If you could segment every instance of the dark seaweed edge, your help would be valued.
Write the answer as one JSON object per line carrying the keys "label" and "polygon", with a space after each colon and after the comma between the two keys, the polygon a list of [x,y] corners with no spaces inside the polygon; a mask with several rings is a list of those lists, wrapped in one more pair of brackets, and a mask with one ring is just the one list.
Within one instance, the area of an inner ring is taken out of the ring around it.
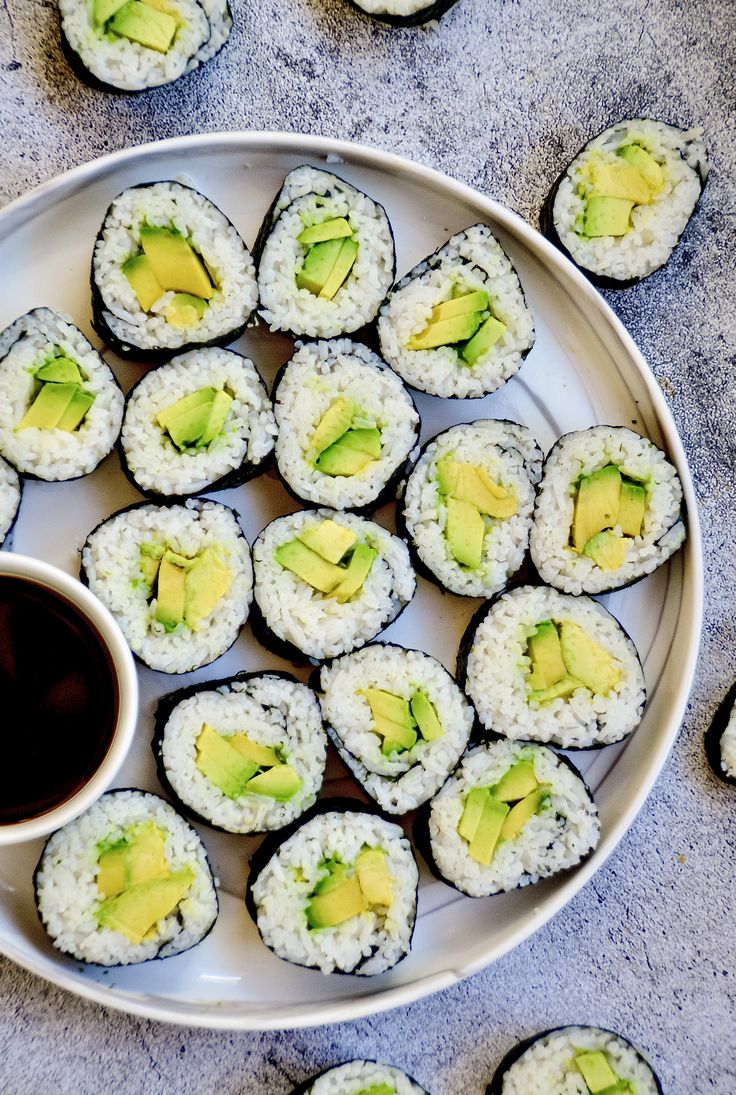
{"label": "dark seaweed edge", "polygon": [[455,4],[458,0],[435,0],[413,14],[405,16],[368,12],[354,0],[348,0],[351,6],[357,10],[361,15],[369,17],[388,26],[396,28],[417,27],[432,21],[440,20]]}
{"label": "dark seaweed edge", "polygon": [[317,1081],[344,1066],[349,1064],[358,1063],[374,1064],[380,1067],[386,1067],[394,1069],[399,1072],[414,1085],[425,1095],[430,1095],[413,1077],[394,1065],[387,1065],[372,1058],[360,1057],[350,1059],[324,1069],[310,1078],[302,1082],[292,1090],[291,1095],[311,1095],[313,1086]]}
{"label": "dark seaweed edge", "polygon": [[[212,27],[212,21],[205,8],[205,13],[210,23],[211,32],[208,41],[202,44],[190,60],[180,78],[199,71],[205,66],[216,59],[228,43],[231,34],[235,23],[232,7],[230,3],[225,2],[223,14],[225,18],[229,22],[227,33],[220,44],[215,51],[205,58],[197,60],[198,56],[202,49],[208,46],[211,40],[213,28]],[[202,7],[201,0],[198,1]]]}
{"label": "dark seaweed edge", "polygon": [[197,832],[178,812],[175,807],[155,792],[136,787],[122,787],[106,791],[96,800],[95,805],[104,798],[122,793],[133,792],[150,796],[170,807],[195,837],[203,852],[205,864],[208,870],[215,898],[215,913],[212,922],[201,937],[184,949],[173,954],[164,956],[158,954],[134,963],[114,963],[108,964],[91,962],[71,952],[58,947],[46,926],[39,906],[38,895],[38,876],[41,870],[49,841],[55,834],[50,834],[45,841],[32,876],[32,882],[34,893],[34,903],[39,921],[56,952],[61,954],[76,962],[82,962],[89,967],[108,969],[121,968],[132,966],[140,966],[152,961],[162,961],[186,953],[201,943],[212,932],[219,917],[220,907],[218,888],[206,846]]}
{"label": "dark seaweed edge", "polygon": [[18,477],[18,495],[13,514],[9,524],[4,534],[0,535],[0,551],[10,551],[14,531],[20,512],[24,491],[24,476],[20,473],[6,460],[8,464]]}
{"label": "dark seaweed edge", "polygon": [[704,746],[706,758],[713,772],[719,780],[731,786],[736,786],[736,776],[729,776],[722,767],[721,756],[721,738],[728,724],[736,699],[736,682],[734,682],[728,690],[716,709],[712,720],[704,735]]}

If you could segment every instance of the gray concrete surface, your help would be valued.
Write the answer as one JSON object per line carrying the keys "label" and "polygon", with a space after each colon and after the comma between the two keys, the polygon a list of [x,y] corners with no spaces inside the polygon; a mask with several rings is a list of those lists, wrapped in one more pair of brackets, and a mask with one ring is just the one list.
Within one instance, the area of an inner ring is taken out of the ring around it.
{"label": "gray concrete surface", "polygon": [[707,579],[705,632],[697,678],[680,741],[644,811],[607,865],[558,918],[503,961],[450,991],[375,1019],[318,1030],[262,1036],[177,1029],[97,1009],[34,978],[7,962],[0,963],[0,1089],[8,1095],[63,1093],[285,1093],[312,1072],[353,1055],[377,1056],[406,1068],[437,1095],[479,1094],[503,1052],[519,1037],[563,1021],[597,1022],[624,1032],[653,1056],[668,1095],[736,1092],[735,1025],[734,869],[736,792],[718,784],[703,762],[702,735],[718,699],[736,674],[734,635],[736,507],[734,493],[736,322],[736,219],[736,7],[728,0],[462,0],[437,29],[395,32],[373,23],[340,0],[235,0],[237,27],[223,55],[196,77],[143,97],[110,97],[83,88],[68,71],[59,49],[55,5],[51,0],[0,0],[0,201],[5,202],[70,166],[130,144],[182,133],[248,128],[313,132],[365,141],[447,171],[508,204],[533,223],[553,176],[586,137],[618,117],[644,114],[705,126],[713,157],[713,176],[697,216],[669,267],[639,287],[609,298],[650,361],[682,432],[695,475],[705,535]]}

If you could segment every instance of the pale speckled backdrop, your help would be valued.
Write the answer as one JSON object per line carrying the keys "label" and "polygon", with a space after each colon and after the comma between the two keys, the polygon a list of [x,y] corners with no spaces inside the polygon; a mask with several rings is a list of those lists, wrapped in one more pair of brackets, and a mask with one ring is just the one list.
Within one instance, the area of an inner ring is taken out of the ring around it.
{"label": "pale speckled backdrop", "polygon": [[609,299],[647,356],[675,415],[694,471],[705,535],[707,581],[705,630],[697,681],[678,745],[642,814],[606,866],[553,922],[497,965],[439,996],[374,1019],[310,1031],[259,1036],[177,1029],[99,1009],[51,987],[4,961],[0,962],[0,1088],[5,1095],[79,1093],[283,1095],[314,1071],[355,1055],[379,1056],[409,1070],[436,1095],[479,1095],[500,1057],[517,1039],[543,1027],[571,1021],[600,1023],[622,1031],[654,1056],[667,1094],[736,1093],[736,949],[734,945],[735,792],[717,783],[705,766],[701,738],[718,699],[736,674],[734,622],[736,289],[736,4],[723,0],[461,0],[437,29],[396,31],[375,24],[340,0],[235,0],[236,30],[220,59],[178,86],[136,97],[113,97],[87,90],[70,74],[60,52],[53,0],[0,0],[0,203],[65,169],[113,149],[174,134],[246,128],[310,132],[365,141],[439,168],[504,202],[532,222],[556,173],[588,136],[620,116],[653,115],[682,124],[704,124],[712,151],[713,174],[697,216],[670,265],[650,281]]}

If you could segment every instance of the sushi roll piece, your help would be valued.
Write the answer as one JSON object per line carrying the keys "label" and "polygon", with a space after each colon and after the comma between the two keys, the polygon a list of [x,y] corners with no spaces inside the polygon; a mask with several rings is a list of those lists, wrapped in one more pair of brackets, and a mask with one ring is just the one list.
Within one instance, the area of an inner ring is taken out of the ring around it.
{"label": "sushi roll piece", "polygon": [[153,748],[161,783],[194,818],[227,832],[252,833],[284,828],[314,804],[322,783],[326,759],[326,739],[319,703],[313,691],[286,673],[243,673],[228,679],[205,682],[163,697],[158,704]]}
{"label": "sushi roll piece", "polygon": [[141,503],[113,514],[91,532],[82,549],[81,578],[114,616],[134,654],[152,669],[168,673],[186,673],[214,661],[232,645],[246,620],[252,596],[253,574],[248,545],[233,510],[217,502],[190,500],[165,504]]}
{"label": "sushi roll piece", "polygon": [[686,531],[682,502],[682,487],[675,468],[652,442],[627,428],[602,425],[564,435],[547,456],[537,497],[530,541],[531,557],[542,581],[568,593],[598,594],[630,585],[664,564],[684,543]]}
{"label": "sushi roll piece", "polygon": [[267,391],[251,360],[218,347],[191,351],[144,375],[127,397],[121,437],[121,458],[125,473],[140,492],[146,495],[182,496],[238,486],[263,471],[275,445],[276,425]]}
{"label": "sushi roll piece", "polygon": [[392,230],[383,206],[332,173],[305,164],[290,172],[266,217],[256,243],[260,313],[270,328],[312,338],[329,338],[353,332],[373,320],[395,277],[395,254]]}
{"label": "sushi roll piece", "polygon": [[386,814],[405,814],[435,795],[457,764],[468,743],[475,723],[475,713],[453,678],[436,659],[418,650],[408,650],[392,644],[374,644],[338,659],[318,671],[320,701],[332,743],[363,788]]}
{"label": "sushi roll piece", "polygon": [[94,247],[91,277],[94,327],[100,337],[122,357],[160,364],[178,351],[229,343],[240,336],[257,304],[255,269],[249,250],[232,224],[210,200],[195,190],[172,180],[132,187],[119,194],[108,208]]}
{"label": "sushi roll piece", "polygon": [[382,356],[407,384],[429,394],[447,398],[478,398],[496,390],[518,371],[535,340],[534,323],[515,269],[487,224],[476,224],[458,233],[432,255],[422,261],[397,283],[379,313],[378,332]]}
{"label": "sushi roll piece", "polygon": [[126,965],[176,955],[197,946],[211,930],[218,915],[218,899],[205,848],[193,828],[164,800],[146,791],[127,789],[105,793],[87,812],[54,833],[46,843],[34,876],[35,896],[39,917],[55,948],[78,961],[105,966]]}
{"label": "sushi roll piece", "polygon": [[390,970],[409,953],[414,929],[419,875],[411,846],[400,827],[348,800],[322,800],[311,816],[285,834],[271,834],[251,859],[245,902],[265,945],[281,959],[329,974],[337,972],[370,977]]}
{"label": "sushi roll piece", "polygon": [[0,456],[0,546],[8,547],[21,502],[22,488],[22,481],[15,470],[5,461]]}
{"label": "sushi roll piece", "polygon": [[[114,92],[138,92],[173,82],[190,69],[196,58],[206,56],[214,32],[206,10],[220,6],[195,0],[166,0],[165,4],[150,0],[58,0],[63,49],[73,71],[86,83],[99,89]],[[216,42],[222,30],[218,20],[215,42],[211,48],[217,53]]]}
{"label": "sushi roll piece", "polygon": [[486,1090],[486,1095],[606,1095],[663,1095],[663,1089],[649,1062],[627,1039],[611,1031],[596,1027],[580,1026],[566,1026],[540,1033],[519,1043],[503,1059]]}
{"label": "sushi roll piece", "polygon": [[416,444],[421,421],[412,400],[399,378],[368,348],[346,339],[304,344],[282,370],[274,388],[274,405],[278,430],[276,456],[279,472],[290,492],[306,503],[366,512],[394,497],[398,481],[406,469]]}
{"label": "sushi roll piece", "polygon": [[600,829],[598,812],[588,787],[570,762],[544,746],[500,740],[479,746],[466,754],[449,780],[417,819],[416,841],[435,875],[469,897],[484,897],[521,888],[577,866],[598,844]]}
{"label": "sushi roll piece", "polygon": [[367,644],[399,616],[416,592],[416,579],[406,544],[378,524],[347,513],[322,509],[302,511],[273,520],[259,535],[253,545],[255,584],[251,623],[255,636],[268,648],[298,664],[310,660],[316,663],[340,656]]}
{"label": "sushi roll piece", "polygon": [[417,560],[417,569],[440,587],[458,595],[489,598],[502,590],[522,565],[528,547],[536,488],[541,477],[542,453],[528,428],[509,421],[482,420],[452,427],[427,442],[407,481],[399,505],[399,521]]}
{"label": "sushi roll piece", "polygon": [[736,786],[736,681],[729,690],[718,707],[711,724],[705,736],[706,755],[712,769],[717,777],[727,783]]}
{"label": "sushi roll piece", "polygon": [[17,471],[29,477],[51,482],[74,479],[91,473],[111,451],[120,433],[124,400],[122,392],[112,372],[83,334],[66,317],[47,308],[38,308],[18,318],[0,333],[0,452]]}
{"label": "sushi roll piece", "polygon": [[373,17],[377,20],[393,27],[412,27],[438,20],[453,7],[457,0],[435,0],[429,3],[425,0],[350,0],[351,4],[358,10]]}
{"label": "sushi roll piece", "polygon": [[457,671],[484,727],[507,738],[551,743],[564,749],[582,749],[607,745],[622,740],[639,725],[646,701],[646,684],[636,647],[616,619],[601,605],[586,597],[571,597],[544,586],[523,586],[503,595],[479,610],[461,642]]}
{"label": "sushi roll piece", "polygon": [[625,287],[638,282],[664,265],[677,245],[701,195],[709,170],[708,156],[701,129],[682,129],[653,119],[627,119],[614,124],[588,142],[567,167],[554,186],[539,217],[543,233],[599,287],[612,289]]}
{"label": "sushi roll piece", "polygon": [[233,25],[233,16],[228,0],[198,0],[204,10],[210,25],[210,37],[199,49],[192,59],[187,63],[185,74],[195,70],[214,58],[224,46],[231,32]]}
{"label": "sushi roll piece", "polygon": [[350,1061],[325,1071],[295,1088],[291,1095],[427,1095],[426,1091],[405,1073],[395,1067],[368,1060],[361,1060]]}

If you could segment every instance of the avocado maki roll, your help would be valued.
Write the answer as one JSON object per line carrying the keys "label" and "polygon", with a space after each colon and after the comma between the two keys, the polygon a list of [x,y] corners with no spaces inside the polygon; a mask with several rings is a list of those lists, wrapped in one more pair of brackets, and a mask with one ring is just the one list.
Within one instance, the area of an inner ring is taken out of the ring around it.
{"label": "avocado maki roll", "polygon": [[14,469],[0,457],[0,547],[9,544],[12,531],[20,506],[22,490],[22,481]]}
{"label": "avocado maki roll", "polygon": [[468,744],[475,720],[475,712],[451,676],[436,659],[418,650],[408,650],[392,644],[374,644],[334,661],[319,671],[320,701],[331,738],[343,760],[367,792],[387,814],[405,814],[433,796],[447,779]]}
{"label": "avocado maki roll", "polygon": [[458,0],[435,0],[429,3],[425,0],[350,0],[354,7],[382,22],[395,27],[411,27],[440,19]]}
{"label": "avocado maki roll", "polygon": [[188,500],[182,503],[159,504],[141,503],[112,515],[93,530],[83,546],[81,578],[114,616],[135,655],[150,668],[169,673],[186,673],[214,661],[232,645],[247,617],[252,595],[252,567],[248,545],[232,509],[211,500]]}
{"label": "avocado maki roll", "polygon": [[231,32],[233,25],[232,11],[227,0],[198,0],[210,23],[210,36],[188,63],[185,72],[187,73],[197,69],[216,56],[224,46]]}
{"label": "avocado maki roll", "polygon": [[712,769],[718,778],[736,786],[736,683],[734,683],[718,707],[705,737],[706,754]]}
{"label": "avocado maki roll", "polygon": [[285,673],[242,673],[232,678],[199,684],[163,697],[157,708],[153,747],[161,782],[194,818],[228,832],[251,833],[283,828],[312,806],[322,783],[326,758],[326,739],[319,703],[312,690]]}
{"label": "avocado maki roll", "polygon": [[312,338],[330,338],[355,331],[373,320],[395,277],[395,255],[393,235],[385,210],[377,202],[330,172],[304,165],[290,172],[266,217],[256,244],[261,315],[270,328]]}
{"label": "avocado maki roll", "polygon": [[597,594],[624,587],[654,571],[682,546],[686,533],[682,504],[682,487],[675,468],[652,442],[627,428],[601,425],[562,436],[547,456],[537,498],[530,540],[531,557],[543,582],[570,593]]}
{"label": "avocado maki roll", "polygon": [[410,843],[399,826],[361,808],[359,803],[322,801],[311,816],[285,835],[275,834],[267,838],[252,859],[245,902],[265,945],[283,960],[329,974],[337,972],[371,977],[393,968],[410,950],[416,914],[418,871]]}
{"label": "avocado maki roll", "polygon": [[147,495],[185,495],[237,486],[261,472],[273,449],[277,426],[266,389],[251,360],[230,351],[211,348],[191,351],[144,375],[127,397],[121,437],[121,454],[124,470],[139,491]]}
{"label": "avocado maki roll", "polygon": [[543,586],[523,586],[503,595],[479,611],[462,640],[458,673],[484,727],[507,738],[548,742],[566,749],[579,749],[607,745],[622,740],[639,725],[646,700],[645,680],[636,648],[619,623],[603,606],[586,597],[570,597]]}
{"label": "avocado maki roll", "polygon": [[[212,7],[192,0],[59,0],[59,10],[64,51],[72,68],[82,80],[106,91],[137,92],[173,82],[184,73],[209,45],[213,32],[205,7]],[[217,35],[221,34],[221,25],[218,20]]]}
{"label": "avocado maki roll", "polygon": [[543,746],[520,742],[495,741],[473,749],[464,756],[456,770],[417,821],[417,841],[432,870],[444,881],[470,897],[489,896],[535,883],[578,865],[597,845],[600,832],[598,813],[592,795],[572,763]]}
{"label": "avocado maki roll", "polygon": [[83,334],[65,317],[47,308],[39,308],[21,316],[0,333],[0,452],[17,471],[27,476],[48,481],[62,481],[77,478],[92,472],[111,451],[119,434],[123,411],[123,395],[112,372]]}
{"label": "avocado maki roll", "polygon": [[212,202],[193,189],[171,180],[131,187],[117,196],[108,209],[94,247],[92,266],[93,325],[101,338],[123,357],[160,364],[174,352],[231,342],[241,334],[257,304],[255,269],[249,250],[232,224]]}
{"label": "avocado maki roll", "polygon": [[347,513],[322,509],[302,511],[273,520],[259,535],[253,545],[255,584],[251,623],[256,637],[277,653],[298,663],[308,660],[319,662],[348,653],[371,641],[398,616],[415,594],[416,580],[406,544],[378,524]]}
{"label": "avocado maki roll", "polygon": [[543,1032],[521,1042],[504,1057],[486,1090],[486,1095],[614,1095],[663,1095],[663,1089],[651,1066],[641,1053],[626,1039],[614,1032],[596,1027],[580,1026],[567,1026]]}
{"label": "avocado maki roll", "polygon": [[542,230],[593,282],[604,288],[621,288],[645,278],[665,264],[675,248],[695,208],[709,173],[708,157],[701,129],[683,129],[652,119],[627,119],[614,124],[587,143],[572,161],[553,188],[540,217]]}
{"label": "avocado maki roll", "polygon": [[457,595],[488,598],[503,589],[512,575],[521,567],[528,547],[536,487],[541,476],[542,454],[528,428],[508,421],[484,420],[454,426],[431,439],[425,446],[406,483],[400,505],[400,519],[418,560],[418,569],[438,585]]}
{"label": "avocado maki roll", "polygon": [[476,224],[458,233],[432,255],[415,266],[392,290],[377,319],[382,357],[411,386],[432,395],[456,398],[481,397],[500,388],[521,366],[535,339],[534,324],[515,269],[487,224]]}
{"label": "avocado maki roll", "polygon": [[276,456],[279,472],[289,490],[302,501],[337,509],[370,510],[394,494],[396,483],[405,470],[417,441],[420,422],[414,403],[398,377],[368,347],[343,339],[302,345],[283,369],[274,388],[274,406],[278,430]]}
{"label": "avocado maki roll", "polygon": [[106,966],[126,965],[176,955],[197,945],[211,930],[219,913],[215,884],[204,847],[195,831],[160,797],[142,790],[128,789],[107,792],[86,812],[53,834],[46,843],[34,876],[35,896],[40,919],[54,946],[76,960]]}
{"label": "avocado maki roll", "polygon": [[394,1067],[367,1060],[353,1060],[327,1070],[294,1089],[292,1095],[427,1095],[426,1091],[405,1073]]}

